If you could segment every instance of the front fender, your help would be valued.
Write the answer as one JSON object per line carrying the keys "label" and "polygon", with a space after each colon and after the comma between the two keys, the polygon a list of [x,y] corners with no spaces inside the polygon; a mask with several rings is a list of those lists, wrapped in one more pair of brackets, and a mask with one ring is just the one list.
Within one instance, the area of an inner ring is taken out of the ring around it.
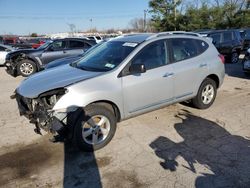
{"label": "front fender", "polygon": [[72,90],[69,90],[68,92],[59,99],[53,108],[54,111],[61,112],[67,112],[67,113],[76,111],[79,108],[83,108],[95,102],[102,101],[108,101],[114,103],[118,108],[122,117],[123,117],[123,115],[122,94],[119,92],[116,93],[114,92],[111,93],[107,91],[100,91],[96,90],[96,91],[89,92],[86,94],[78,93]]}

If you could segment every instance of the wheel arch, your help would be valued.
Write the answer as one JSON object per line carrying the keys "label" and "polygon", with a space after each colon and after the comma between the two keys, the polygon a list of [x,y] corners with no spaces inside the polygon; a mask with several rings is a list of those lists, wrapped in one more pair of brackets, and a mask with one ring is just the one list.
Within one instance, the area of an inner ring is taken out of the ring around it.
{"label": "wheel arch", "polygon": [[215,81],[217,88],[218,89],[220,85],[220,81],[218,76],[215,74],[211,74],[209,75],[205,78],[209,78]]}
{"label": "wheel arch", "polygon": [[114,103],[110,101],[106,100],[99,100],[94,102],[93,102],[87,105],[86,107],[94,104],[100,105],[105,107],[111,111],[112,112],[113,112],[116,118],[117,122],[120,122],[121,118],[121,112],[117,105]]}

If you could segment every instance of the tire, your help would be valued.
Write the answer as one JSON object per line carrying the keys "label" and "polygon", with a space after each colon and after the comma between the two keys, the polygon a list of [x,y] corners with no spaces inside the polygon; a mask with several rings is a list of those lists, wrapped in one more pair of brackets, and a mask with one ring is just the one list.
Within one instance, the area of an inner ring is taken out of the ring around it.
{"label": "tire", "polygon": [[[216,97],[217,91],[217,89],[215,81],[209,78],[206,78],[202,83],[200,87],[196,97],[192,99],[193,106],[199,109],[206,109],[210,107],[213,103]],[[207,89],[207,93],[206,91]]]}
{"label": "tire", "polygon": [[232,52],[231,56],[231,60],[230,58],[232,64],[234,64],[238,62],[239,60],[239,56],[237,52]]}
{"label": "tire", "polygon": [[[100,149],[107,145],[110,142],[114,135],[116,130],[116,120],[115,116],[110,110],[103,106],[96,104],[92,105],[91,105],[83,110],[82,111],[83,113],[79,114],[75,124],[73,138],[75,144],[80,150],[85,151],[92,151]],[[91,122],[92,121],[94,125],[95,123],[95,130],[94,128],[90,126]],[[100,126],[96,125],[101,122],[101,120],[105,122]],[[85,135],[84,137],[83,132],[84,130]]]}
{"label": "tire", "polygon": [[247,78],[248,77],[250,76],[250,72],[244,72],[244,74]]}
{"label": "tire", "polygon": [[32,61],[28,59],[26,59],[21,61],[20,61],[18,65],[17,64],[17,69],[18,75],[22,75],[23,77],[27,77],[36,72],[37,72],[37,68],[35,63]]}

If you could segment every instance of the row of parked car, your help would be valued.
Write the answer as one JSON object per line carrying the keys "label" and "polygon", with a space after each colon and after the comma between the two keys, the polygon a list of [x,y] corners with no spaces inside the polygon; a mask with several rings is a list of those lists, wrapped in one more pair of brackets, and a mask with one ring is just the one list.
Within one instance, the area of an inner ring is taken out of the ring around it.
{"label": "row of parked car", "polygon": [[208,30],[196,31],[199,33],[204,36],[206,36],[212,38],[214,44],[220,53],[224,55],[227,61],[233,63],[237,63],[239,59],[239,55],[240,55],[242,51],[245,51],[250,48],[250,29],[233,29],[229,30]]}
{"label": "row of parked car", "polygon": [[[68,38],[64,39],[50,40],[43,44],[35,50],[31,49],[22,49],[17,50],[8,46],[0,45],[0,65],[5,65],[8,73],[15,77],[19,75],[28,76],[36,72],[49,68],[73,62],[83,57],[87,50],[93,47],[98,43],[102,41],[102,38],[92,36],[94,37],[82,38]],[[243,59],[248,56],[243,54],[247,54],[247,49],[250,48],[250,29],[244,29],[240,30],[236,29],[229,30],[206,30],[198,31],[193,33],[189,32],[189,35],[196,36],[200,36],[207,37],[207,39],[211,39],[213,43],[219,52],[225,56],[226,62],[235,63],[241,60],[244,65],[243,66],[244,72],[248,73],[247,65],[243,63],[249,63]],[[173,34],[183,34],[182,30],[181,32],[170,32]]]}

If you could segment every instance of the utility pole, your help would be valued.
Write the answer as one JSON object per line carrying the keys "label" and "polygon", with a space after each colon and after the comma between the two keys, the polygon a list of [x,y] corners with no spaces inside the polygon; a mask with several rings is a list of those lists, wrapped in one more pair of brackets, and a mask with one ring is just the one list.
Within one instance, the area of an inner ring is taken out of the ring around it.
{"label": "utility pole", "polygon": [[93,19],[91,17],[89,21],[90,21],[90,31],[92,34],[92,25]]}
{"label": "utility pole", "polygon": [[146,21],[147,17],[147,14],[148,10],[144,10],[144,16],[143,29],[145,33],[147,28],[146,22],[147,24],[147,19]]}
{"label": "utility pole", "polygon": [[174,0],[174,16],[175,28],[174,28],[176,32],[176,20],[177,20],[176,16],[177,10],[176,12],[176,7],[178,0]]}

